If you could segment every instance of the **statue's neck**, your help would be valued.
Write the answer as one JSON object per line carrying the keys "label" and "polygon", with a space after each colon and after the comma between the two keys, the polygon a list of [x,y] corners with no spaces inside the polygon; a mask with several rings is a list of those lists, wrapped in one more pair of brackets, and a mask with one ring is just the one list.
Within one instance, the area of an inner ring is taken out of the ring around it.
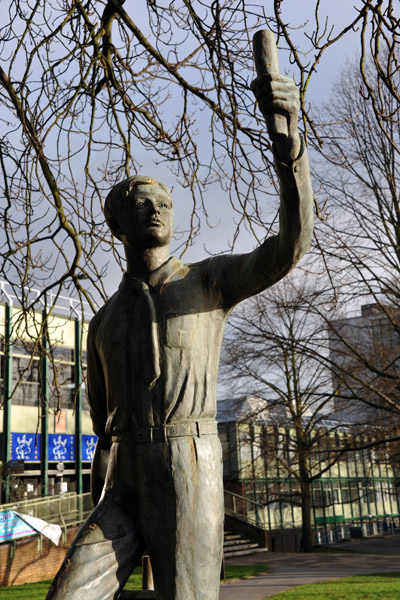
{"label": "statue's neck", "polygon": [[161,246],[143,249],[125,248],[127,270],[126,268],[127,273],[135,277],[146,278],[147,275],[158,268],[170,258],[170,252],[169,245]]}

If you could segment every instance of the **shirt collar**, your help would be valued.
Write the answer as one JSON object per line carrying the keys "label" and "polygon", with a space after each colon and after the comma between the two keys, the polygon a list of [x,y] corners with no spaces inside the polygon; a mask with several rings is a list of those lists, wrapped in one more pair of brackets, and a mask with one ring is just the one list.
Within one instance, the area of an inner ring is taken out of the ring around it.
{"label": "shirt collar", "polygon": [[[181,260],[175,257],[170,257],[168,260],[155,270],[150,273],[146,279],[144,279],[155,292],[162,293],[164,288],[169,282],[184,278],[189,270],[188,266],[184,264]],[[129,302],[135,289],[137,278],[132,276],[125,272],[118,291],[120,295],[125,301]]]}

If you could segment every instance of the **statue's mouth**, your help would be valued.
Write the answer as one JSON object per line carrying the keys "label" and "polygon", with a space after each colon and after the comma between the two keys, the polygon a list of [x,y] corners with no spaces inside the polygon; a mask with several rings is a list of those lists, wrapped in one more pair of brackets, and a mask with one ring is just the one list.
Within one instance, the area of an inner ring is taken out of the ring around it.
{"label": "statue's mouth", "polygon": [[160,220],[156,219],[151,219],[149,222],[149,226],[153,226],[158,227],[163,225],[163,224]]}

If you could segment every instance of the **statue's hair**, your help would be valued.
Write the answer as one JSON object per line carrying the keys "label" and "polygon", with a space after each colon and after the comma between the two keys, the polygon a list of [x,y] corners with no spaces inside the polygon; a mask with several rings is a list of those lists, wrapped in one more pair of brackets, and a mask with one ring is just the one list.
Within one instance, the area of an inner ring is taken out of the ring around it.
{"label": "statue's hair", "polygon": [[158,185],[171,199],[171,193],[168,187],[151,177],[142,175],[136,175],[130,177],[115,185],[110,191],[106,198],[104,206],[104,211],[105,219],[113,234],[116,235],[113,229],[112,222],[114,220],[118,221],[119,212],[123,205],[134,188],[140,185]]}

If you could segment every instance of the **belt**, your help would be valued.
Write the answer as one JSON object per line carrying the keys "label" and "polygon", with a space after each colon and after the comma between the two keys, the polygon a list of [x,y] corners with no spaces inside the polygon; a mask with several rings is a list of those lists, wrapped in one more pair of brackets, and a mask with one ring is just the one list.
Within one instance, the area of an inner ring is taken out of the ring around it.
{"label": "belt", "polygon": [[201,437],[205,435],[216,435],[218,432],[218,427],[216,422],[204,422],[192,421],[194,422],[181,423],[157,427],[141,428],[137,428],[118,436],[111,436],[111,442],[137,443],[156,442],[164,442],[171,438],[184,437],[186,436]]}

